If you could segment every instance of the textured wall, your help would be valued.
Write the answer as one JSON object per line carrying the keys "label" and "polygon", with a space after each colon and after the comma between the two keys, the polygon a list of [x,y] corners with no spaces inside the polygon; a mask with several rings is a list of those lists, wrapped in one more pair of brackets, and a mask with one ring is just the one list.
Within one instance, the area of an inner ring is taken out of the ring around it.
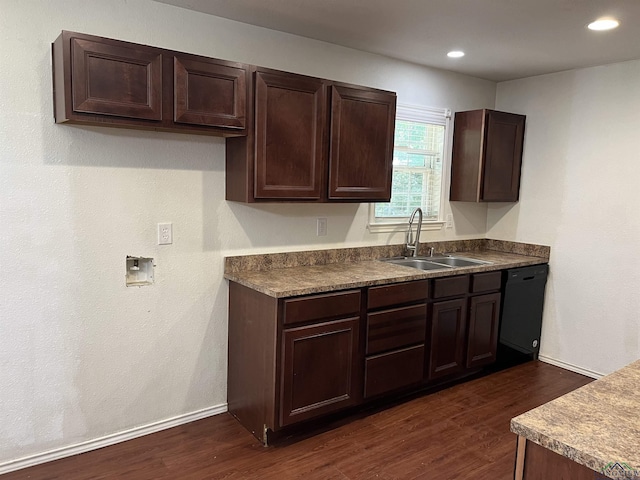
{"label": "textured wall", "polygon": [[[25,0],[0,2],[0,278],[0,463],[114,433],[209,407],[226,404],[227,285],[222,277],[225,254],[400,242],[403,235],[369,234],[366,229],[367,205],[297,205],[249,206],[224,202],[224,141],[220,138],[53,124],[52,112],[50,43],[65,29],[396,90],[400,101],[457,110],[493,106],[496,84],[203,15],[146,0],[50,0]],[[422,235],[427,240],[485,236],[486,206],[460,206],[455,212],[457,229]],[[125,288],[125,255],[153,256],[156,260],[156,284],[148,288]],[[174,245],[156,246],[156,223],[174,222]],[[315,216],[328,217],[328,236],[315,237]]]}
{"label": "textured wall", "polygon": [[497,108],[527,113],[527,120],[520,203],[508,206],[491,205],[488,215],[488,237],[551,245],[551,276],[547,291],[541,348],[541,355],[599,373],[608,373],[640,357],[640,273],[637,256],[640,239],[640,205],[638,132],[640,128],[640,60],[502,83],[498,85]]}

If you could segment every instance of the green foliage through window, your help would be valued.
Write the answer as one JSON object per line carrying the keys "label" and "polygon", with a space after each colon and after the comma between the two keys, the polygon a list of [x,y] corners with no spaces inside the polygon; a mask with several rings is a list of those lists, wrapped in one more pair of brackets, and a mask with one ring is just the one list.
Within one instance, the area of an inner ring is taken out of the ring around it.
{"label": "green foliage through window", "polygon": [[392,197],[390,203],[376,203],[375,208],[375,218],[407,218],[416,207],[422,207],[425,220],[438,220],[441,194],[445,131],[445,126],[418,121],[396,120],[393,163]]}

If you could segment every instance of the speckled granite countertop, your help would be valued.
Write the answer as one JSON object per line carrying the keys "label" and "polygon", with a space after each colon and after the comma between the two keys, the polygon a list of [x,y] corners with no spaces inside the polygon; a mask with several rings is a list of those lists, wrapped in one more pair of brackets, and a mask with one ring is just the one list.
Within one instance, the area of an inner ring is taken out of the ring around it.
{"label": "speckled granite countertop", "polygon": [[447,268],[427,271],[391,264],[377,260],[401,255],[402,246],[398,245],[276,254],[229,257],[225,258],[225,278],[277,298],[423,279],[498,270],[547,263],[549,256],[549,247],[484,240],[469,240],[436,244],[436,252],[453,252],[457,255],[488,261],[492,263],[469,267]]}
{"label": "speckled granite countertop", "polygon": [[[624,478],[640,478],[640,397],[637,392],[640,381],[640,359],[628,366],[541,406],[512,419],[511,424],[511,431],[529,440],[595,471],[606,473],[617,462],[630,472],[636,470],[636,475]],[[613,474],[611,478],[622,478]]]}

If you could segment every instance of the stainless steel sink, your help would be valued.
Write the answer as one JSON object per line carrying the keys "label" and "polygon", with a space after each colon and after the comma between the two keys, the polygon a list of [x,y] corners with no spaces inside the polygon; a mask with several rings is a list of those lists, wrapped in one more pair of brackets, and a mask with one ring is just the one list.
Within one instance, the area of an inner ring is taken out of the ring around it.
{"label": "stainless steel sink", "polygon": [[483,261],[464,257],[452,256],[439,256],[435,257],[431,257],[430,260],[435,263],[441,264],[453,267],[458,267],[475,266],[485,264],[489,264],[492,262]]}
{"label": "stainless steel sink", "polygon": [[491,262],[456,256],[442,255],[430,257],[398,257],[386,259],[382,261],[399,265],[406,266],[423,270],[433,270],[447,268],[474,266],[486,264],[491,264]]}
{"label": "stainless steel sink", "polygon": [[383,261],[394,264],[404,266],[421,269],[422,270],[429,270],[446,269],[451,267],[447,265],[439,264],[429,261],[424,258],[416,257],[400,257],[398,258],[383,259]]}

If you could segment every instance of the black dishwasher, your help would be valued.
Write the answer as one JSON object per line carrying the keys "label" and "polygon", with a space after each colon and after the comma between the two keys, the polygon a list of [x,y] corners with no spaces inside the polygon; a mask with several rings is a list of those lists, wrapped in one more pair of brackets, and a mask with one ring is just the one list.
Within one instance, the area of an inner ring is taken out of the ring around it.
{"label": "black dishwasher", "polygon": [[506,270],[503,275],[503,292],[501,308],[501,315],[499,337],[500,344],[532,357],[536,360],[539,351],[545,286],[548,272],[548,264]]}

